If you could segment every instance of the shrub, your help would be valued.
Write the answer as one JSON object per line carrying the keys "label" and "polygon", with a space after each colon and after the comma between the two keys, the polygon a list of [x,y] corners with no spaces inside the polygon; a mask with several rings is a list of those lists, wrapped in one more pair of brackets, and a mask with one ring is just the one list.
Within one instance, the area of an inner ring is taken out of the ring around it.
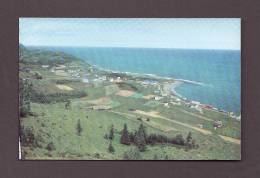
{"label": "shrub", "polygon": [[109,134],[109,139],[112,140],[114,139],[114,126],[112,124]]}
{"label": "shrub", "polygon": [[124,153],[123,155],[123,159],[126,160],[141,160],[142,158],[138,149],[130,149],[130,150]]}
{"label": "shrub", "polygon": [[185,141],[182,135],[180,134],[179,134],[174,138],[172,139],[171,143],[174,144],[181,145],[185,145]]}
{"label": "shrub", "polygon": [[80,119],[78,119],[76,130],[77,130],[77,135],[80,136],[81,136],[82,130],[83,130],[80,122]]}
{"label": "shrub", "polygon": [[22,146],[36,146],[37,144],[34,133],[33,129],[29,127],[27,128],[21,127],[20,130],[20,137]]}
{"label": "shrub", "polygon": [[52,141],[51,143],[49,143],[46,147],[47,150],[50,151],[51,151],[55,150],[55,147]]}
{"label": "shrub", "polygon": [[65,104],[65,108],[66,110],[70,109],[71,105],[71,101],[70,100],[66,100]]}
{"label": "shrub", "polygon": [[109,138],[107,133],[106,135],[105,133],[104,138],[108,140]]}
{"label": "shrub", "polygon": [[113,146],[111,140],[109,144],[108,151],[110,153],[114,153],[115,151],[114,147]]}
{"label": "shrub", "polygon": [[36,79],[42,79],[43,78],[41,74],[37,72],[34,74],[34,75]]}

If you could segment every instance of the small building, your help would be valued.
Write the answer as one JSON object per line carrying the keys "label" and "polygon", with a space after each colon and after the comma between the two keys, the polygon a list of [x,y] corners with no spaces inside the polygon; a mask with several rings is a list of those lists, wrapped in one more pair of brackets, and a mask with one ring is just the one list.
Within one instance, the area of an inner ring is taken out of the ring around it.
{"label": "small building", "polygon": [[89,83],[89,80],[87,78],[83,78],[82,81],[84,83]]}
{"label": "small building", "polygon": [[197,124],[198,127],[202,129],[203,128],[203,124]]}
{"label": "small building", "polygon": [[223,125],[222,121],[218,120],[216,121],[214,121],[213,124],[214,129],[220,128],[224,126]]}
{"label": "small building", "polygon": [[50,66],[48,65],[43,65],[40,67],[44,68],[48,68]]}
{"label": "small building", "polygon": [[165,107],[169,107],[169,103],[165,102],[167,103],[163,103]]}
{"label": "small building", "polygon": [[153,98],[157,101],[162,99],[162,97],[158,96],[156,96]]}
{"label": "small building", "polygon": [[92,109],[95,110],[106,110],[111,109],[111,107],[106,105],[96,105],[98,106],[93,106]]}

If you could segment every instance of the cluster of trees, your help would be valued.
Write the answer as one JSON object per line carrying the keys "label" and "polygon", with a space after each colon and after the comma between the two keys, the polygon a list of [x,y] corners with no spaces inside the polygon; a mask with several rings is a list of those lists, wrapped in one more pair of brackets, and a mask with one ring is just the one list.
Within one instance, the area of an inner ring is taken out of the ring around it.
{"label": "cluster of trees", "polygon": [[[124,128],[121,132],[120,143],[125,145],[129,145],[133,144],[137,146],[138,151],[142,152],[146,150],[147,146],[147,145],[162,144],[169,144],[183,146],[190,149],[194,148],[198,148],[198,146],[196,143],[195,139],[192,138],[192,136],[191,132],[189,132],[185,140],[181,134],[179,134],[172,138],[170,138],[164,135],[151,133],[152,134],[147,134],[146,130],[143,124],[141,123],[137,131],[133,132],[129,132],[127,126],[127,124],[124,124]],[[104,138],[110,140],[109,147],[108,145],[108,150],[110,153],[114,153],[115,151],[111,141],[114,139],[114,126],[112,125],[108,134],[105,134]],[[123,159],[128,159],[127,155],[123,156],[126,157]]]}
{"label": "cluster of trees", "polygon": [[86,92],[82,90],[83,91],[72,91],[64,93],[59,92],[55,93],[47,93],[39,92],[35,90],[32,90],[31,95],[31,100],[38,103],[47,103],[62,102],[66,101],[70,98],[79,98],[87,96],[87,94]]}
{"label": "cluster of trees", "polygon": [[192,136],[191,132],[189,132],[185,140],[181,134],[179,134],[172,138],[170,138],[164,135],[159,134],[155,134],[153,133],[148,135],[145,128],[143,124],[141,123],[137,131],[133,133],[134,132],[128,132],[127,126],[128,125],[124,124],[124,127],[121,133],[120,143],[123,144],[128,145],[132,144],[136,145],[140,152],[147,150],[146,149],[146,145],[163,144],[171,144],[176,145],[185,146],[189,148],[197,148],[198,146],[196,143],[195,139],[192,138]]}
{"label": "cluster of trees", "polygon": [[66,84],[76,82],[80,82],[80,80],[78,79],[59,79],[61,80],[56,80],[56,84]]}
{"label": "cluster of trees", "polygon": [[21,79],[20,77],[19,82],[19,108],[20,116],[23,117],[24,117],[31,113],[31,108],[30,103],[31,99],[32,83],[27,79]]}

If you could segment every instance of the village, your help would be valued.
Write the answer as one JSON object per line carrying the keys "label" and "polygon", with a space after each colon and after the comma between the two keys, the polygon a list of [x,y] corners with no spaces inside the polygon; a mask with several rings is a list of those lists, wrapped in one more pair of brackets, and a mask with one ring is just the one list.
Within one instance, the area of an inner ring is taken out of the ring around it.
{"label": "village", "polygon": [[[173,79],[159,77],[149,76],[144,77],[144,75],[141,76],[137,75],[123,73],[110,71],[103,71],[97,68],[98,67],[89,66],[85,68],[77,64],[69,64],[67,65],[58,65],[51,67],[48,65],[42,65],[41,68],[45,70],[48,70],[58,76],[63,77],[70,77],[73,79],[78,79],[85,83],[95,85],[106,85],[117,84],[125,82],[131,82],[137,85],[139,85],[146,89],[149,88],[153,88],[153,92],[150,94],[145,96],[139,93],[139,97],[143,98],[147,100],[152,100],[160,102],[160,104],[166,108],[170,108],[170,106],[178,106],[183,105],[203,115],[203,110],[209,110],[221,113],[233,119],[240,120],[242,116],[236,116],[233,112],[229,112],[219,109],[208,104],[203,104],[197,101],[188,100],[187,98],[176,95],[175,91],[171,91],[171,87],[176,81]],[[138,96],[138,93],[128,90],[120,90],[116,95],[129,97],[132,95]],[[112,108],[104,104],[100,103],[99,105],[95,105],[91,108],[95,110],[107,110]],[[224,126],[222,120],[215,120],[212,124],[215,130]],[[41,78],[41,75],[38,71],[34,74],[39,78]],[[198,128],[203,128],[203,124],[198,124]],[[26,69],[27,72],[30,69]]]}

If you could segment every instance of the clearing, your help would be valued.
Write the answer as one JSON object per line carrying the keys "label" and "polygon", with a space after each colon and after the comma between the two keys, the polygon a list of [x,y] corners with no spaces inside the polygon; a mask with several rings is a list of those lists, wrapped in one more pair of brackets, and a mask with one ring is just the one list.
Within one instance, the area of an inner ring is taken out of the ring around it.
{"label": "clearing", "polygon": [[56,87],[62,90],[70,91],[74,90],[74,89],[68,86],[64,85],[56,85]]}
{"label": "clearing", "polygon": [[135,92],[128,90],[121,90],[117,92],[116,95],[125,97],[129,97],[135,93]]}

